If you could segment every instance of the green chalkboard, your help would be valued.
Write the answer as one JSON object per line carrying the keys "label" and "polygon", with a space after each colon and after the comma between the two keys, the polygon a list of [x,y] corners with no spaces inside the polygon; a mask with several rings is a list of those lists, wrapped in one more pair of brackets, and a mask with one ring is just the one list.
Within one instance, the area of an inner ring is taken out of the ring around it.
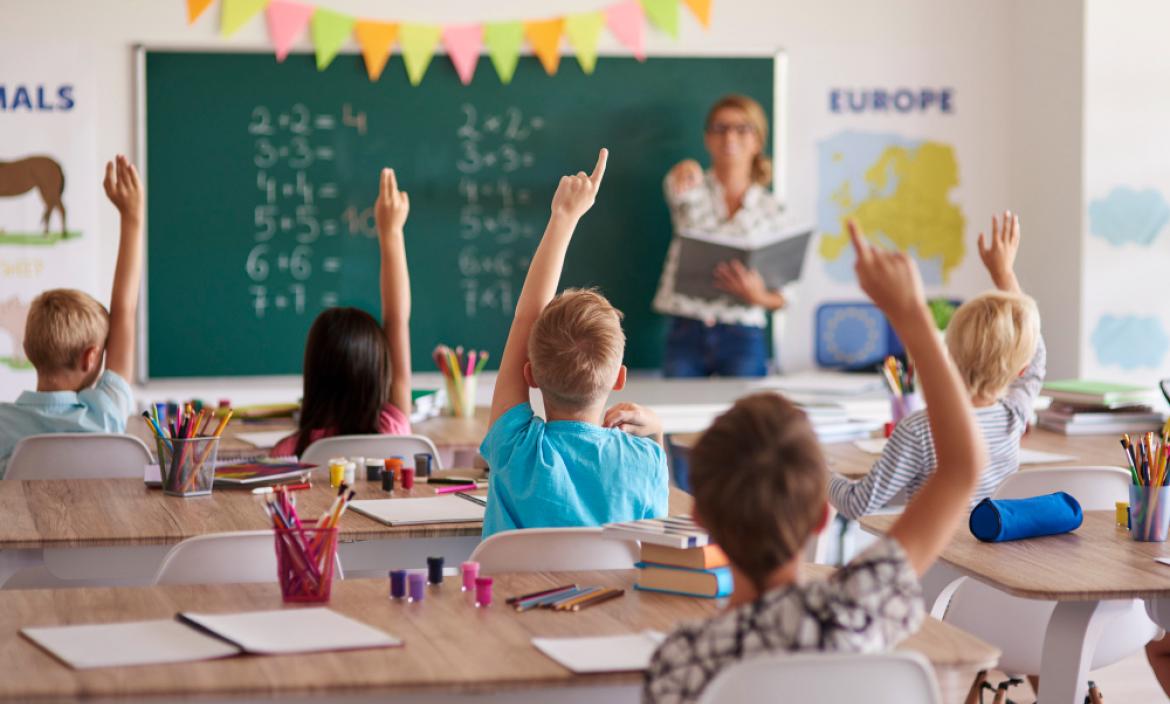
{"label": "green chalkboard", "polygon": [[595,208],[581,221],[564,269],[563,286],[599,286],[624,313],[631,368],[658,367],[666,322],[650,309],[671,231],[660,185],[668,167],[685,157],[703,157],[702,120],[710,104],[723,93],[745,92],[770,109],[773,102],[773,58],[653,58],[646,61],[603,57],[589,77],[568,57],[555,77],[546,76],[534,57],[523,57],[510,85],[502,85],[485,58],[470,86],[462,86],[445,58],[437,56],[419,87],[410,87],[400,57],[392,58],[379,82],[370,82],[355,55],[343,55],[321,73],[308,55],[293,55],[278,65],[270,54],[146,51],[145,64],[145,138],[148,190],[148,373],[151,378],[300,374],[305,336],[316,314],[329,305],[356,305],[379,317],[377,244],[371,207],[381,166],[393,166],[412,203],[406,234],[413,295],[412,348],[415,368],[430,369],[430,350],[439,342],[489,350],[498,360],[530,257],[546,224],[551,195],[561,174],[591,169],[601,145],[612,151],[606,178]]}

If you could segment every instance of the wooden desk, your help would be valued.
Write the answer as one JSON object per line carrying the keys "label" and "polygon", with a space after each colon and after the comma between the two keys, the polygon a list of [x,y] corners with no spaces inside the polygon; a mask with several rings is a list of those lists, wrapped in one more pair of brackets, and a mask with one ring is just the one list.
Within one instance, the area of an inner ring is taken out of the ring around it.
{"label": "wooden desk", "polygon": [[[501,702],[521,695],[517,690],[546,689],[544,697],[529,690],[526,701],[638,701],[641,685],[641,673],[574,675],[532,647],[531,637],[622,634],[644,629],[671,630],[680,620],[705,618],[717,609],[716,601],[632,591],[633,571],[511,574],[495,577],[495,605],[477,610],[450,577],[419,604],[388,601],[386,580],[347,580],[334,583],[331,608],[404,639],[402,648],[274,657],[248,656],[185,664],[83,671],[71,670],[18,634],[20,627],[167,618],[186,610],[217,612],[281,608],[276,584],[0,592],[0,659],[7,673],[0,681],[0,698],[26,700],[37,698],[65,699],[152,696],[163,698],[218,695],[217,699],[312,695],[332,701],[390,695],[436,696],[442,693],[476,694]],[[959,683],[958,695],[948,699],[959,702],[973,672],[995,664],[999,652],[972,636],[932,619],[900,647],[922,653],[933,663],[941,681]],[[576,614],[535,611],[520,614],[502,604],[505,597],[568,582],[624,586],[626,596]]]}
{"label": "wooden desk", "polygon": [[[1040,677],[1042,702],[1082,702],[1096,636],[1113,612],[1109,600],[1152,599],[1170,596],[1170,567],[1153,562],[1155,557],[1170,556],[1167,543],[1134,542],[1125,529],[1116,526],[1114,512],[1092,511],[1084,513],[1084,524],[1073,533],[1000,543],[982,543],[962,527],[941,555],[941,560],[964,574],[1014,596],[1058,602],[1046,631]],[[867,516],[859,522],[868,532],[885,534],[898,516]]]}

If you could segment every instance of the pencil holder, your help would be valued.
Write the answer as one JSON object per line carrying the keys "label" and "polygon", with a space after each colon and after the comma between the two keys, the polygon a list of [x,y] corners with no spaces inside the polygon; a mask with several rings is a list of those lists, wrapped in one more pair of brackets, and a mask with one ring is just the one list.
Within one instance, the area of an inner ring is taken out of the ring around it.
{"label": "pencil holder", "polygon": [[904,418],[909,415],[924,408],[924,406],[921,395],[917,392],[912,392],[901,396],[891,394],[890,398],[892,422],[896,425]]}
{"label": "pencil holder", "polygon": [[473,375],[454,380],[449,377],[446,380],[447,400],[446,415],[453,417],[466,418],[474,418],[476,406],[477,376]]}
{"label": "pencil holder", "polygon": [[278,576],[284,603],[324,603],[329,601],[334,569],[338,535],[338,529],[295,528],[289,529],[274,529]]}
{"label": "pencil holder", "polygon": [[163,452],[160,463],[160,470],[164,494],[173,496],[186,497],[206,495],[211,493],[214,480],[219,438],[212,436],[183,439],[170,439],[161,444]]}
{"label": "pencil holder", "polygon": [[1130,496],[1131,537],[1136,541],[1165,542],[1170,528],[1170,486],[1153,487],[1149,486],[1130,485]]}

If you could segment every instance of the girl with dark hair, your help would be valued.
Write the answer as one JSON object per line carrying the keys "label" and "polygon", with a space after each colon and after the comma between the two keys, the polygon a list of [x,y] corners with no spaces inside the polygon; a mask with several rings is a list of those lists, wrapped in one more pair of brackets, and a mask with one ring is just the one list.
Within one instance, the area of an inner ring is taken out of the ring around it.
{"label": "girl with dark hair", "polygon": [[411,390],[411,370],[409,324],[411,302],[403,230],[409,209],[409,199],[405,191],[399,191],[393,169],[383,169],[375,212],[381,258],[382,327],[369,313],[355,308],[334,308],[323,311],[314,321],[307,338],[303,369],[303,399],[298,431],[279,442],[271,454],[275,456],[300,456],[313,441],[333,435],[366,434],[410,434]]}

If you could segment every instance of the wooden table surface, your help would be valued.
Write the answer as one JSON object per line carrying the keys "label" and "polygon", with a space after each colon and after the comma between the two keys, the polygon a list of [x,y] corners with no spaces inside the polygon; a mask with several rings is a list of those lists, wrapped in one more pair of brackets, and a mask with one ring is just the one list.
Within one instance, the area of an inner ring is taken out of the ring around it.
{"label": "wooden table surface", "polygon": [[[281,608],[276,584],[0,591],[0,658],[6,674],[0,680],[0,699],[150,696],[316,694],[320,696],[415,691],[496,691],[525,688],[614,684],[639,685],[641,673],[575,675],[534,649],[531,638],[623,634],[649,628],[667,632],[680,620],[701,619],[716,611],[717,602],[631,590],[634,571],[514,574],[495,576],[494,605],[477,610],[451,577],[439,589],[432,588],[422,603],[388,601],[386,580],[347,580],[334,583],[330,608],[404,639],[405,647],[292,656],[243,656],[202,662],[144,667],[72,670],[18,634],[21,627],[171,618],[179,611],[224,612]],[[934,665],[942,680],[949,678],[965,687],[972,672],[995,664],[998,650],[951,626],[929,619],[922,630],[899,647],[924,654]],[[501,604],[506,597],[569,582],[627,587],[626,596],[578,613],[532,611],[521,614]],[[809,566],[821,574],[828,568]]]}
{"label": "wooden table surface", "polygon": [[[1024,436],[1020,447],[1033,450],[1073,456],[1074,460],[1048,465],[1024,465],[1025,468],[1041,468],[1053,466],[1121,466],[1123,456],[1118,441],[1120,435],[1115,434],[1084,436],[1068,436],[1041,429],[1034,428]],[[821,445],[831,470],[850,478],[860,478],[866,476],[877,459],[879,455],[869,454],[857,448],[852,441]],[[698,440],[699,433],[672,435],[672,443],[684,449],[691,447]]]}
{"label": "wooden table surface", "polygon": [[[208,496],[188,498],[165,496],[160,489],[147,488],[139,479],[94,479],[86,480],[8,480],[0,482],[0,549],[172,544],[193,536],[217,532],[262,529],[272,527],[255,497],[248,489],[218,489]],[[341,540],[478,536],[483,528],[481,522],[399,526],[389,526],[349,510],[339,523]],[[328,508],[337,492],[329,487],[325,470],[313,469],[313,488],[296,493],[301,516],[318,516]],[[368,482],[359,476],[355,489],[362,500],[388,498],[378,482]],[[672,514],[690,514],[691,496],[671,487],[670,508]],[[410,492],[397,488],[393,497],[433,497],[434,487],[418,483]],[[435,475],[483,476],[480,470],[450,469]],[[474,493],[484,495],[486,488]]]}
{"label": "wooden table surface", "polygon": [[[1154,562],[1154,557],[1170,557],[1170,547],[1165,543],[1132,541],[1127,530],[1116,526],[1114,512],[1090,511],[1084,513],[1084,524],[1073,533],[1000,543],[984,543],[976,539],[964,525],[942,553],[941,559],[962,572],[1005,592],[1019,597],[1057,601],[1079,601],[1139,598],[1170,595],[1170,566]],[[859,523],[870,533],[884,534],[898,517],[893,515],[863,517]]]}

